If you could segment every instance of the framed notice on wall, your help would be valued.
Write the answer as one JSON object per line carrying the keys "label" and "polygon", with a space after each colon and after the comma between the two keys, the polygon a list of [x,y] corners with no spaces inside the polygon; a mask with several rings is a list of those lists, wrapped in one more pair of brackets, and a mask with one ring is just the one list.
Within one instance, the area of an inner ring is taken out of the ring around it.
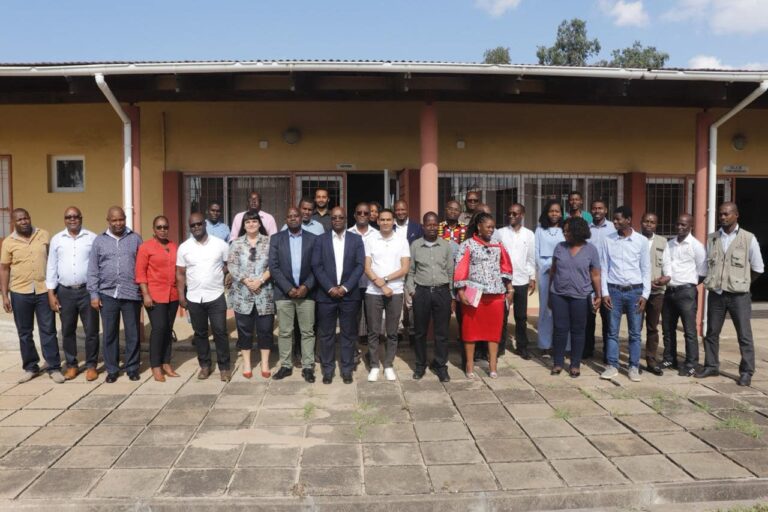
{"label": "framed notice on wall", "polygon": [[52,156],[50,159],[50,192],[83,192],[85,189],[85,172],[84,157],[80,155],[64,155],[60,156]]}

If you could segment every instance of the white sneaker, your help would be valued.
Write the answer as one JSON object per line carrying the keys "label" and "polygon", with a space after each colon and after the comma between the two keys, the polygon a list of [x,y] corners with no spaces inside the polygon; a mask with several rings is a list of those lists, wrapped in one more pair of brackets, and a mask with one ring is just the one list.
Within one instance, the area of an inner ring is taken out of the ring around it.
{"label": "white sneaker", "polygon": [[394,381],[397,379],[396,374],[393,368],[389,367],[384,369],[384,372],[386,380],[390,381]]}
{"label": "white sneaker", "polygon": [[599,378],[609,380],[614,378],[619,375],[618,369],[612,366],[608,366],[601,374]]}
{"label": "white sneaker", "polygon": [[372,368],[369,373],[368,376],[367,380],[370,382],[375,382],[378,380],[380,369],[378,368]]}
{"label": "white sneaker", "polygon": [[60,384],[65,382],[65,378],[61,371],[53,371],[49,373],[49,377],[56,383]]}
{"label": "white sneaker", "polygon": [[628,377],[631,381],[636,382],[640,382],[642,379],[639,372],[639,368],[637,367],[630,367],[628,371]]}

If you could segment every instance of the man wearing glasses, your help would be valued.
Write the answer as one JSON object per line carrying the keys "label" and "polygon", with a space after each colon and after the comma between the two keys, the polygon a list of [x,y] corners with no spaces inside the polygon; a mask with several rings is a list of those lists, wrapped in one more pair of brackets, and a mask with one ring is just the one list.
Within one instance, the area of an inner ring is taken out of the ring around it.
{"label": "man wearing glasses", "polygon": [[65,380],[72,380],[78,375],[77,342],[76,332],[78,317],[81,321],[85,335],[85,355],[86,381],[93,381],[98,377],[97,366],[99,347],[99,315],[90,305],[90,296],[87,289],[87,273],[90,254],[96,235],[82,226],[82,212],[73,206],[66,209],[64,216],[65,228],[51,239],[47,263],[46,284],[48,291],[48,299],[51,310],[60,314],[63,346],[67,367],[64,373]]}
{"label": "man wearing glasses", "polygon": [[189,219],[189,226],[192,237],[180,245],[177,252],[176,271],[176,281],[179,297],[179,305],[188,310],[194,333],[194,339],[200,367],[198,379],[207,379],[211,374],[213,369],[208,338],[208,327],[209,321],[213,332],[218,364],[222,381],[229,381],[231,377],[229,347],[226,325],[226,314],[227,306],[224,294],[224,277],[227,272],[227,266],[229,247],[227,243],[217,238],[208,235],[202,213],[192,213]]}
{"label": "man wearing glasses", "polygon": [[[379,232],[377,229],[370,225],[370,219],[371,209],[368,203],[363,202],[356,205],[354,214],[355,224],[347,230],[361,236],[366,245],[371,238],[376,236]],[[361,344],[367,344],[368,335],[367,334],[367,327],[365,319],[365,290],[370,282],[364,273],[361,276],[359,284],[360,292],[361,307],[358,314],[358,331],[359,339]]]}
{"label": "man wearing glasses", "polygon": [[222,207],[220,201],[213,201],[209,204],[206,221],[206,230],[208,234],[216,237],[225,241],[229,240],[230,232],[229,225],[222,221]]}
{"label": "man wearing glasses", "polygon": [[469,225],[471,220],[477,209],[480,204],[480,193],[477,191],[468,191],[465,196],[465,210],[459,217],[458,221],[462,224]]}

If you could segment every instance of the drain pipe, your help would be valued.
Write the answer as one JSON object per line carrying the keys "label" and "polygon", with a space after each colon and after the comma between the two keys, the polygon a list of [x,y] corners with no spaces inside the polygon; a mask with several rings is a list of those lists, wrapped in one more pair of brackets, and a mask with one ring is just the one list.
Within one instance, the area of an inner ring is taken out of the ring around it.
{"label": "drain pipe", "polygon": [[707,184],[708,199],[707,200],[707,233],[711,233],[715,231],[716,223],[716,207],[717,171],[717,154],[718,128],[738,113],[749,105],[768,90],[768,79],[761,82],[759,86],[754,91],[731,110],[721,117],[710,126],[709,133],[709,164]]}
{"label": "drain pipe", "polygon": [[134,212],[133,198],[132,153],[132,127],[130,119],[121,106],[106,82],[102,73],[98,73],[94,75],[97,85],[104,95],[119,117],[123,124],[123,149],[124,159],[122,179],[123,183],[123,206],[126,216],[126,226],[134,230],[133,222]]}

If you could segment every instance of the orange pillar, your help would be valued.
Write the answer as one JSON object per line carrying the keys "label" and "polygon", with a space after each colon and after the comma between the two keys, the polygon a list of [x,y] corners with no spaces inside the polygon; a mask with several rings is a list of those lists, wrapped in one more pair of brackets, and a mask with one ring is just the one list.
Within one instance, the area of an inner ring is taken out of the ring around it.
{"label": "orange pillar", "polygon": [[429,211],[437,212],[438,206],[438,130],[436,109],[432,103],[427,103],[422,107],[420,123],[421,154],[420,183],[420,214],[419,223],[424,214]]}
{"label": "orange pillar", "polygon": [[[641,219],[646,207],[646,174],[639,172],[630,172],[625,175],[624,182],[624,204],[630,207],[633,215],[632,220],[632,226],[636,231],[640,230]],[[612,219],[613,212],[609,212],[609,219]]]}
{"label": "orange pillar", "polygon": [[[709,128],[712,122],[712,117],[708,112],[704,111],[697,114],[696,121],[695,172],[693,210],[694,223],[693,234],[702,243],[706,244],[707,208],[707,188],[709,157]],[[697,318],[697,325],[700,336],[703,332],[704,289],[702,285],[699,286]]]}

